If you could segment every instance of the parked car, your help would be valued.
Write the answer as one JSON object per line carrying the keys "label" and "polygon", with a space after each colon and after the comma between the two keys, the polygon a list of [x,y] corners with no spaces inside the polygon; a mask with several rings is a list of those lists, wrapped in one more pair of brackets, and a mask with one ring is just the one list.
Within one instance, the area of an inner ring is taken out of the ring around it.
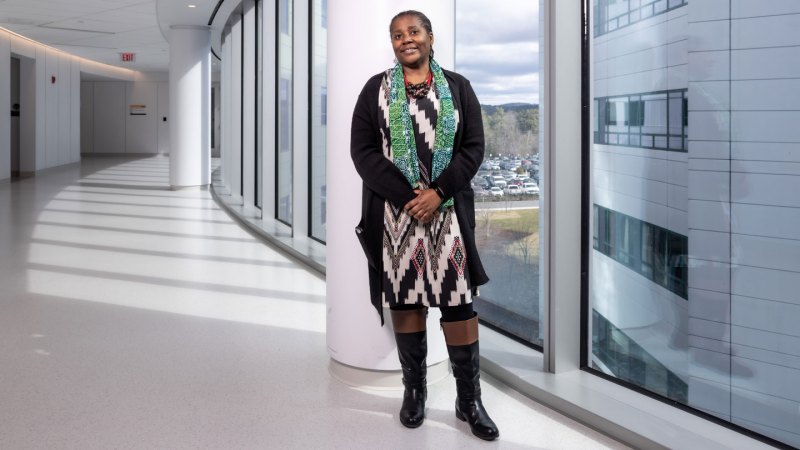
{"label": "parked car", "polygon": [[527,182],[523,184],[522,189],[525,194],[539,194],[539,188],[537,184],[531,182]]}
{"label": "parked car", "polygon": [[496,175],[492,177],[492,182],[493,186],[498,187],[502,189],[503,188],[507,185],[507,183],[503,176],[497,175]]}
{"label": "parked car", "polygon": [[488,183],[486,179],[482,177],[475,177],[471,182],[472,185],[476,187],[485,187],[489,184]]}
{"label": "parked car", "polygon": [[523,191],[521,187],[516,185],[510,185],[506,187],[505,192],[506,194],[511,195],[520,195],[524,192]]}
{"label": "parked car", "polygon": [[489,194],[492,196],[502,196],[504,195],[503,190],[496,186],[494,186],[489,189]]}

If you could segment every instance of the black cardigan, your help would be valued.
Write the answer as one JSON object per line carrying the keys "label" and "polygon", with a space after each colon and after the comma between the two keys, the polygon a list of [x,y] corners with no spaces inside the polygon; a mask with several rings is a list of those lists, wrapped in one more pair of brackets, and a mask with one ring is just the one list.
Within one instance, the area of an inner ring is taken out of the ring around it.
{"label": "black cardigan", "polygon": [[[369,263],[369,278],[371,302],[378,312],[383,324],[382,293],[381,287],[384,201],[389,200],[398,208],[402,208],[416,196],[404,175],[383,153],[380,129],[381,112],[379,106],[380,85],[385,73],[381,72],[368,80],[359,96],[353,114],[351,130],[351,155],[356,169],[363,181],[362,196],[361,237]],[[470,182],[477,172],[483,159],[485,150],[481,108],[477,98],[468,80],[454,72],[443,70],[451,91],[455,107],[459,115],[459,121],[454,140],[453,156],[449,164],[435,181],[447,199],[453,197],[456,216],[460,226],[466,252],[470,287],[482,285],[489,281],[477,251],[474,234],[475,223],[474,194]]]}

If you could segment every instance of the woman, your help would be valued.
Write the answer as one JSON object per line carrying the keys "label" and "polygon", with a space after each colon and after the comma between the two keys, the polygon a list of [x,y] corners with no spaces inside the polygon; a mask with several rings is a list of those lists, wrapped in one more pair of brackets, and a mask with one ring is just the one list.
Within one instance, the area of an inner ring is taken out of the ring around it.
{"label": "woman", "polygon": [[479,375],[478,319],[472,308],[472,292],[489,280],[479,259],[474,239],[474,194],[469,184],[483,160],[484,140],[480,104],[468,81],[458,74],[441,69],[433,58],[434,37],[430,20],[419,11],[403,11],[390,21],[390,36],[397,62],[394,67],[370,78],[361,92],[354,111],[351,134],[351,156],[363,183],[361,223],[357,229],[369,262],[371,299],[383,322],[383,307],[390,308],[403,375],[405,393],[399,417],[403,425],[414,429],[423,423],[426,397],[426,316],[428,307],[439,307],[442,314],[441,323],[457,385],[456,416],[469,424],[474,435],[490,441],[500,436],[498,430],[481,403]]}

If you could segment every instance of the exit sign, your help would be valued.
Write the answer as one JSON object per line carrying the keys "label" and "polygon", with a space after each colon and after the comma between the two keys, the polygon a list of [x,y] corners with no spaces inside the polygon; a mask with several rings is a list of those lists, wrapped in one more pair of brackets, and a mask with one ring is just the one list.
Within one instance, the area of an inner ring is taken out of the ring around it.
{"label": "exit sign", "polygon": [[135,61],[135,53],[130,53],[124,52],[126,53],[120,53],[122,62],[131,62]]}

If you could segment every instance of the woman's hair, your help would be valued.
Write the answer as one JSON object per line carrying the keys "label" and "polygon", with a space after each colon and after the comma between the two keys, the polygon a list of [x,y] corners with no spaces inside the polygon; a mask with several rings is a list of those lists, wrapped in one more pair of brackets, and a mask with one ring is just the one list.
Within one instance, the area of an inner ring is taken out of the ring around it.
{"label": "woman's hair", "polygon": [[[423,13],[419,11],[413,10],[405,10],[407,11],[402,11],[394,16],[390,22],[390,34],[391,32],[391,27],[395,20],[403,16],[414,16],[419,19],[423,26],[429,34],[433,32],[431,22],[429,18]],[[431,48],[431,53],[430,57],[433,58],[434,54],[433,48]]]}

